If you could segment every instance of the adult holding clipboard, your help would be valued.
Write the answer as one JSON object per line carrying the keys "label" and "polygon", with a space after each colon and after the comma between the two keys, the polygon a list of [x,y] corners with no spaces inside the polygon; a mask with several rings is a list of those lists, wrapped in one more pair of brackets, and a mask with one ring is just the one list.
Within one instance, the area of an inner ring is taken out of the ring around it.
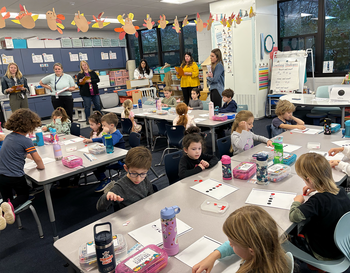
{"label": "adult holding clipboard", "polygon": [[191,92],[193,88],[197,87],[201,84],[200,83],[198,75],[199,75],[199,70],[197,64],[195,63],[191,53],[187,52],[186,54],[185,52],[184,58],[180,67],[176,67],[176,70],[177,78],[181,78],[181,82],[180,85],[183,93],[184,101],[184,102],[188,106],[191,95]]}
{"label": "adult holding clipboard", "polygon": [[75,90],[75,84],[73,78],[68,74],[63,73],[63,66],[59,63],[55,63],[53,66],[54,73],[47,76],[40,80],[40,85],[47,89],[51,90],[51,101],[54,109],[57,109],[57,107],[61,107],[65,109],[71,121],[73,121],[73,100],[71,92]]}
{"label": "adult holding clipboard", "polygon": [[149,83],[151,87],[153,84],[151,79],[153,78],[153,72],[150,68],[146,60],[147,59],[141,59],[141,61],[139,67],[135,69],[134,74],[134,79],[149,79]]}
{"label": "adult holding clipboard", "polygon": [[28,108],[28,99],[26,94],[29,90],[27,83],[27,79],[23,76],[16,63],[10,63],[7,68],[5,75],[1,80],[2,90],[3,94],[9,94],[9,101],[12,113],[18,109],[23,108]]}
{"label": "adult holding clipboard", "polygon": [[208,74],[207,80],[210,86],[209,88],[210,92],[210,98],[214,105],[215,108],[217,106],[220,107],[222,106],[222,93],[224,89],[225,77],[224,72],[224,68],[222,59],[222,55],[221,50],[217,48],[212,50],[210,55],[211,65],[210,67],[211,69]]}
{"label": "adult holding clipboard", "polygon": [[84,109],[87,120],[86,123],[89,124],[88,117],[90,116],[90,112],[91,102],[93,102],[94,106],[97,111],[101,110],[100,102],[99,91],[97,83],[100,82],[99,76],[94,72],[96,71],[91,70],[87,62],[82,60],[80,63],[80,72],[77,76],[78,85],[80,90],[80,94],[83,100],[84,104]]}

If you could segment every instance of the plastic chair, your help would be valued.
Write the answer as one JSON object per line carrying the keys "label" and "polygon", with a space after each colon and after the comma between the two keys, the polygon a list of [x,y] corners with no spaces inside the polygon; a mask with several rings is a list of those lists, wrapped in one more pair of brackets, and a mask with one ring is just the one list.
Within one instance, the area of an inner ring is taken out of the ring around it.
{"label": "plastic chair", "polygon": [[268,134],[268,138],[271,139],[272,137],[272,131],[271,127],[272,129],[271,124],[267,125],[266,124],[266,129]]}
{"label": "plastic chair", "polygon": [[157,139],[163,138],[167,138],[166,129],[167,120],[155,120],[155,122],[158,128],[158,136],[156,136],[156,137],[153,144],[152,151],[154,151],[156,144]]}
{"label": "plastic chair", "polygon": [[[315,97],[318,98],[329,98],[329,94],[328,89],[329,86],[319,86],[316,91]],[[342,110],[338,107],[314,107],[311,111],[311,113],[317,113],[322,112],[322,113],[326,112],[326,113],[330,111],[340,111]]]}
{"label": "plastic chair", "polygon": [[242,110],[248,110],[248,105],[238,105],[237,108],[237,113]]}
{"label": "plastic chair", "polygon": [[312,113],[306,114],[307,117],[312,119],[313,121],[313,125],[320,126],[321,119],[325,118],[327,117],[327,113],[319,112],[315,113]]}
{"label": "plastic chair", "polygon": [[130,119],[126,118],[121,118],[120,120],[121,122],[122,132],[121,132],[123,136],[129,136],[131,132],[133,125]]}
{"label": "plastic chair", "polygon": [[335,120],[336,123],[341,124],[341,118],[342,114],[341,111],[329,111],[327,114],[329,115],[327,116],[333,120],[331,121]]}
{"label": "plastic chair", "polygon": [[209,110],[209,101],[202,101],[203,106],[203,110]]}
{"label": "plastic chair", "polygon": [[165,170],[169,181],[169,185],[170,185],[180,180],[179,175],[178,177],[179,167],[179,163],[183,153],[182,151],[179,151],[165,155],[164,159],[165,165]]}
{"label": "plastic chair", "polygon": [[233,153],[230,152],[231,144],[231,136],[227,136],[219,139],[217,139],[217,145],[220,158],[224,155],[228,155],[228,156],[232,157]]}
{"label": "plastic chair", "polygon": [[101,104],[102,108],[101,110],[102,112],[104,108],[105,109],[116,107],[119,105],[119,97],[117,93],[108,93],[106,94],[101,94],[100,97]]}
{"label": "plastic chair", "polygon": [[72,122],[74,123],[71,123],[70,133],[73,135],[78,136],[79,138],[80,134],[80,124],[78,123]]}
{"label": "plastic chair", "polygon": [[289,265],[289,266],[291,269],[291,273],[295,272],[294,271],[294,259],[292,253],[288,252],[286,254],[287,261]]}
{"label": "plastic chair", "polygon": [[313,257],[309,254],[301,250],[291,243],[292,242],[287,241],[282,245],[285,251],[291,252],[293,256],[302,261],[321,270],[328,272],[344,272],[350,265],[350,241],[349,243],[350,237],[349,229],[350,221],[350,212],[348,212],[339,219],[334,232],[334,237],[335,243],[339,249],[345,256],[337,260],[325,261],[318,260]]}
{"label": "plastic chair", "polygon": [[176,150],[182,149],[182,140],[184,136],[185,127],[181,125],[177,126],[166,124],[166,130],[168,138],[168,147],[164,150],[159,164],[154,165],[157,166],[161,166],[162,164],[165,152],[170,150],[173,149],[178,149]]}

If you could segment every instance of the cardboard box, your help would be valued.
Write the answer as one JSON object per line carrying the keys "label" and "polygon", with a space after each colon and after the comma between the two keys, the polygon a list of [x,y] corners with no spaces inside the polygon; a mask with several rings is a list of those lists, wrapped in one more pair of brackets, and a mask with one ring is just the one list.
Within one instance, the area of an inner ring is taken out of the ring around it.
{"label": "cardboard box", "polygon": [[30,48],[45,48],[45,45],[43,40],[40,40],[31,39],[27,40],[27,47]]}
{"label": "cardboard box", "polygon": [[160,75],[158,74],[159,75],[155,74],[154,73],[152,80],[152,82],[162,82],[161,79]]}
{"label": "cardboard box", "polygon": [[4,49],[13,49],[14,47],[14,46],[13,42],[12,37],[1,37],[0,39],[1,47]]}
{"label": "cardboard box", "polygon": [[61,42],[58,40],[44,40],[45,49],[46,48],[61,48]]}

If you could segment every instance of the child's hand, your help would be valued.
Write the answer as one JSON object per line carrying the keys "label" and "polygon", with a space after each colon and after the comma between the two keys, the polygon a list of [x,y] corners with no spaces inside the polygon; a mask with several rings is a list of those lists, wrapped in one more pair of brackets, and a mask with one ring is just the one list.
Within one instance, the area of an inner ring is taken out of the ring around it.
{"label": "child's hand", "polygon": [[301,130],[305,130],[307,128],[303,125],[296,125],[296,128]]}
{"label": "child's hand", "polygon": [[239,123],[239,127],[243,130],[249,131],[247,122],[246,121],[242,121]]}
{"label": "child's hand", "polygon": [[267,141],[267,146],[269,147],[273,147],[272,143],[274,143],[270,140]]}
{"label": "child's hand", "polygon": [[45,165],[43,168],[41,168],[37,166],[36,169],[41,170],[45,169]]}
{"label": "child's hand", "polygon": [[81,135],[78,137],[83,138],[85,139],[85,137]]}
{"label": "child's hand", "polygon": [[340,160],[330,160],[329,163],[332,168],[334,168],[334,167],[339,165]]}
{"label": "child's hand", "polygon": [[204,270],[206,273],[210,273],[214,265],[215,261],[221,257],[220,251],[216,250],[214,251],[204,259],[197,264],[192,267],[192,273],[202,273]]}
{"label": "child's hand", "polygon": [[303,189],[303,196],[308,196],[310,193],[315,191],[315,189],[311,189],[310,187],[306,186],[304,186]]}
{"label": "child's hand", "polygon": [[92,139],[88,139],[86,137],[83,141],[83,143],[92,143],[93,142]]}
{"label": "child's hand", "polygon": [[193,108],[189,107],[188,106],[188,110],[193,110]]}
{"label": "child's hand", "polygon": [[294,199],[294,201],[302,203],[304,203],[305,199],[304,199],[303,195],[297,195]]}
{"label": "child's hand", "polygon": [[121,202],[125,199],[121,197],[112,192],[108,192],[106,196],[106,199],[112,201],[116,201]]}
{"label": "child's hand", "polygon": [[344,147],[341,147],[337,148],[333,148],[328,151],[328,155],[331,156],[333,156],[340,152],[342,152],[344,149]]}
{"label": "child's hand", "polygon": [[166,104],[160,104],[164,107],[168,107],[168,105]]}
{"label": "child's hand", "polygon": [[43,126],[42,129],[42,131],[47,131],[47,127],[45,126]]}
{"label": "child's hand", "polygon": [[206,168],[208,168],[209,167],[209,163],[206,161],[205,160],[201,160],[200,164],[201,164]]}
{"label": "child's hand", "polygon": [[200,164],[197,165],[203,170],[206,168],[200,163]]}

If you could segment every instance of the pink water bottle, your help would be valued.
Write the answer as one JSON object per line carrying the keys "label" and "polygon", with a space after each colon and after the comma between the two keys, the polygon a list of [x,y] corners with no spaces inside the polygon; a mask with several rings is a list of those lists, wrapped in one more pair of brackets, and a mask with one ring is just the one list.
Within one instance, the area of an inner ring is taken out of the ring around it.
{"label": "pink water bottle", "polygon": [[159,98],[156,102],[156,106],[157,110],[161,110],[161,101]]}
{"label": "pink water bottle", "polygon": [[170,256],[172,256],[176,255],[179,251],[176,220],[176,214],[180,212],[180,208],[177,206],[173,206],[171,207],[165,207],[165,208],[161,210],[161,219],[163,243],[163,248],[166,253]]}
{"label": "pink water bottle", "polygon": [[231,158],[227,155],[223,155],[221,160],[222,164],[222,175],[224,180],[231,180],[232,178],[231,162]]}
{"label": "pink water bottle", "polygon": [[212,101],[210,101],[208,105],[209,107],[209,119],[213,119],[212,118],[214,115],[214,105]]}

